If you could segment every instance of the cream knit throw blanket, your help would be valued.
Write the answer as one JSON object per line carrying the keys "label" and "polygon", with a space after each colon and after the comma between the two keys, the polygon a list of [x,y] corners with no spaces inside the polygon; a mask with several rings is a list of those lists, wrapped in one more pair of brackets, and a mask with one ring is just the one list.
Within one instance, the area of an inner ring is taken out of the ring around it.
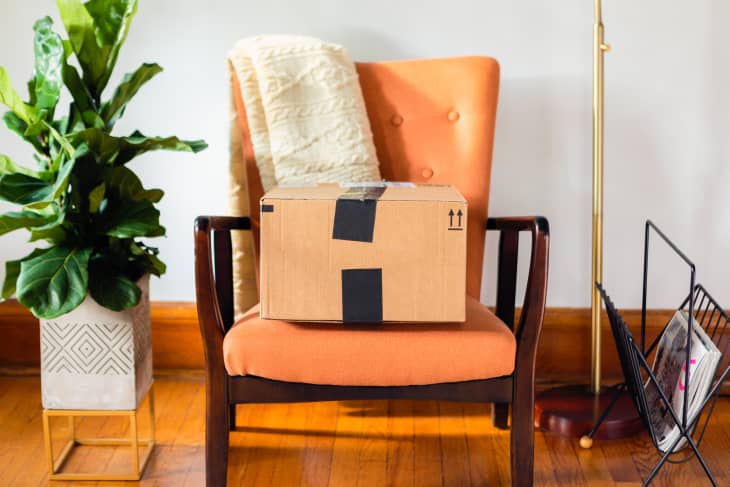
{"label": "cream knit throw blanket", "polygon": [[251,141],[262,184],[265,192],[277,185],[293,185],[317,182],[356,182],[380,180],[377,157],[355,66],[342,47],[312,38],[288,36],[260,36],[239,41],[229,55],[230,62],[237,75],[246,110]]}

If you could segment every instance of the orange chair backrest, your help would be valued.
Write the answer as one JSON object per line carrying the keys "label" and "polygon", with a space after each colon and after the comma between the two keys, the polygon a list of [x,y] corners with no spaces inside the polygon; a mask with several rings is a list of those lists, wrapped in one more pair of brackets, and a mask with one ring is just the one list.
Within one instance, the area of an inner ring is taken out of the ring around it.
{"label": "orange chair backrest", "polygon": [[[486,57],[463,57],[458,58],[368,63],[356,63],[373,134],[382,177],[387,180],[454,185],[468,201],[467,244],[467,293],[478,299],[480,295],[493,141],[499,85],[499,66],[496,60]],[[257,209],[263,192],[250,140],[244,107],[239,90],[234,90],[242,128],[250,208]],[[258,248],[258,211],[252,211],[255,244]]]}

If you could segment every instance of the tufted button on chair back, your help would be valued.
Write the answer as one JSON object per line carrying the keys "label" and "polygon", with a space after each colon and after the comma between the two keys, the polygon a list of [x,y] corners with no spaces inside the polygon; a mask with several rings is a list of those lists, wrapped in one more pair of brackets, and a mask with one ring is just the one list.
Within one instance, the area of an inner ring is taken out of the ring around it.
{"label": "tufted button on chair back", "polygon": [[[486,57],[464,57],[458,58],[368,63],[356,63],[375,143],[382,177],[386,180],[455,185],[468,201],[467,293],[478,299],[480,295],[486,220],[490,181],[493,140],[499,84],[499,66],[496,60]],[[246,165],[250,208],[256,209],[263,192],[250,141],[243,102],[236,93],[236,103],[243,132],[243,148]],[[251,211],[255,243],[258,247],[258,211]]]}

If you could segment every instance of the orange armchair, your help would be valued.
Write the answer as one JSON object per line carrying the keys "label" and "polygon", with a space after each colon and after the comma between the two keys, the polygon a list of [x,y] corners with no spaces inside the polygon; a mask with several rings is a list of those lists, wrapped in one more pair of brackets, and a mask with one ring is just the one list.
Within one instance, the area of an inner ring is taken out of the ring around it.
{"label": "orange armchair", "polygon": [[[235,426],[235,404],[254,403],[403,398],[494,403],[493,423],[502,429],[508,426],[508,409],[512,404],[511,439],[512,486],[532,486],[534,449],[534,385],[535,357],[543,319],[547,286],[549,230],[547,220],[541,217],[487,218],[493,139],[500,71],[496,60],[484,57],[462,58],[378,63],[357,63],[357,67],[383,176],[386,180],[454,184],[468,201],[467,244],[467,318],[465,324],[420,324],[416,333],[407,325],[390,324],[374,329],[328,325],[313,326],[259,319],[257,306],[234,322],[231,230],[252,230],[255,250],[258,246],[258,213],[245,217],[197,217],[195,225],[197,307],[207,360],[206,482],[209,487],[226,485],[229,430]],[[494,314],[479,302],[486,231],[500,231],[496,310]],[[263,193],[248,133],[244,103],[237,95],[236,104],[240,119],[250,208],[256,208]],[[521,232],[530,232],[532,239],[528,283],[518,326],[514,327],[518,239]],[[413,357],[426,357],[414,365]],[[397,355],[392,350],[411,350]]]}

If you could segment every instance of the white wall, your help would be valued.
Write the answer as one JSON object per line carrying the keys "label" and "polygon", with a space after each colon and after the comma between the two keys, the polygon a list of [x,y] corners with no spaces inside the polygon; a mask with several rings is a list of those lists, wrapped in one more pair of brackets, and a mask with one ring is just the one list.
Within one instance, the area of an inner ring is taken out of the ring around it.
{"label": "white wall", "polygon": [[[545,214],[552,228],[549,306],[588,306],[590,293],[592,1],[580,0],[336,1],[269,0],[265,2],[177,0],[143,0],[120,59],[116,79],[145,60],[159,62],[166,70],[137,96],[119,127],[121,133],[137,128],[151,134],[174,134],[207,140],[211,148],[198,155],[159,153],[144,156],[133,164],[147,185],[167,190],[160,209],[169,237],[157,241],[170,268],[166,276],[153,282],[154,300],[193,300],[192,222],[195,215],[225,213],[228,148],[228,92],[225,53],[237,38],[264,33],[293,33],[311,35],[345,45],[355,60],[373,60],[482,54],[495,56],[502,64],[502,83],[495,147],[491,209],[492,215]],[[725,303],[730,303],[730,284],[725,277],[730,265],[730,142],[730,112],[727,20],[730,16],[730,3],[723,0],[642,0],[606,0],[604,8],[607,41],[615,46],[606,61],[605,281],[620,307],[640,306],[641,256],[644,218],[652,217],[697,261],[700,279]],[[32,22],[55,9],[53,0],[4,1],[0,23],[0,60],[17,86],[23,86],[32,71]],[[673,306],[684,290],[684,271],[667,253],[657,253],[652,306]],[[0,260],[20,257],[28,251],[23,235],[10,235],[0,238]],[[0,130],[0,151],[22,162],[31,154],[9,131]],[[489,278],[484,300],[494,299]]]}

